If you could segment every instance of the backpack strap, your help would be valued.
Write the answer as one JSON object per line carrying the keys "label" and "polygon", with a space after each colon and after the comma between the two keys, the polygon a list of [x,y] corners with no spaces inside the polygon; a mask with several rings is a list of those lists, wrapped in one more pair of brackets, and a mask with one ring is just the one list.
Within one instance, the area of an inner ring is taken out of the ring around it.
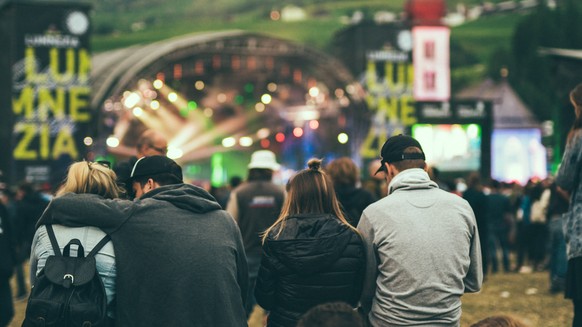
{"label": "backpack strap", "polygon": [[47,232],[48,235],[53,249],[55,256],[62,256],[58,242],[54,233],[54,231],[52,227],[52,224],[49,224],[45,225]]}
{"label": "backpack strap", "polygon": [[90,252],[87,256],[88,257],[95,256],[99,250],[105,246],[110,240],[110,237],[107,233],[95,246]]}
{"label": "backpack strap", "polygon": [[77,257],[84,257],[84,248],[80,240],[75,238],[76,239],[71,239],[68,244],[64,247],[63,252],[63,256],[68,257],[70,257],[70,250],[72,245],[76,245],[77,247]]}
{"label": "backpack strap", "polygon": [[[55,256],[62,256],[58,242],[54,233],[54,231],[52,227],[52,224],[48,224],[46,225],[45,225],[54,253],[55,251]],[[110,241],[110,237],[107,233],[96,245],[90,252],[87,256],[87,257],[91,256],[95,256],[98,251],[106,244]]]}

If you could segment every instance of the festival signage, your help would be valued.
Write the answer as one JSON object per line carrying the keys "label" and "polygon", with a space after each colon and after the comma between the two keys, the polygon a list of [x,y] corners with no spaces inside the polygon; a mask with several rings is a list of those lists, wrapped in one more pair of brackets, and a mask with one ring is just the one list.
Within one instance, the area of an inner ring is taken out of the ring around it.
{"label": "festival signage", "polygon": [[[413,92],[414,82],[414,67],[412,63],[413,40],[409,21],[402,21],[379,24],[368,21],[364,21],[359,24],[352,25],[337,33],[333,42],[335,46],[334,53],[339,57],[358,79],[366,92],[366,104],[369,111],[360,115],[370,120],[365,138],[359,148],[359,156],[363,159],[376,159],[384,142],[388,137],[402,133],[408,133],[410,126],[416,122]],[[353,157],[358,157],[358,154],[352,154]]]}
{"label": "festival signage", "polygon": [[9,105],[2,103],[0,110],[4,117],[9,116],[12,126],[8,126],[12,132],[9,140],[1,140],[10,144],[7,169],[13,182],[27,181],[38,182],[50,181],[47,175],[62,177],[63,173],[71,162],[82,159],[85,155],[84,139],[87,135],[92,117],[89,105],[90,89],[89,78],[91,63],[89,47],[90,23],[88,13],[90,5],[74,3],[54,3],[14,2],[5,6],[0,13],[0,18],[9,28],[3,30],[2,41],[10,45],[7,53],[8,59],[4,58],[2,70],[12,73],[9,87],[0,89],[4,97],[12,99]]}
{"label": "festival signage", "polygon": [[392,41],[393,47],[367,51],[366,56],[366,69],[364,73],[363,83],[367,92],[366,100],[368,107],[373,113],[370,128],[361,148],[361,154],[363,158],[376,158],[381,147],[388,137],[406,132],[409,126],[416,122],[413,94],[413,87],[414,71],[411,59],[412,41],[412,36],[409,29],[401,29],[394,32]]}
{"label": "festival signage", "polygon": [[415,103],[416,111],[416,116],[420,123],[475,123],[492,125],[492,101],[474,100],[456,100],[444,102],[432,101],[424,102],[418,101]]}
{"label": "festival signage", "polygon": [[413,57],[415,73],[414,80],[414,97],[416,101],[448,101],[450,98],[450,69],[449,56],[450,52],[449,45],[450,31],[448,27],[442,26],[417,26],[412,29],[414,44],[414,52]]}

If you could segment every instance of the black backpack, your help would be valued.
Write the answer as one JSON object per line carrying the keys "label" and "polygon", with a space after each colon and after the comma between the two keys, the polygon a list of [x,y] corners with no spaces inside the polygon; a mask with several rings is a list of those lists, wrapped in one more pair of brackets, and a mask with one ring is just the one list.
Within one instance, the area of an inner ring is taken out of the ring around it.
{"label": "black backpack", "polygon": [[[51,224],[45,226],[55,254],[47,258],[46,263],[36,279],[28,300],[23,327],[43,326],[76,327],[108,327],[106,292],[101,279],[97,272],[95,255],[110,239],[108,234],[99,242],[85,258],[84,249],[79,239],[73,239],[64,247],[62,255]],[[70,256],[71,245],[76,245],[78,248],[76,257]]]}

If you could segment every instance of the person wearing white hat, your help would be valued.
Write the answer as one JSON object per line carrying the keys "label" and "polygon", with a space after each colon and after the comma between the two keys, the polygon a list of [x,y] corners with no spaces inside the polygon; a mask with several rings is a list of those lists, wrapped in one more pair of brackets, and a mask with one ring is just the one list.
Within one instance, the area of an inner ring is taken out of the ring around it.
{"label": "person wearing white hat", "polygon": [[247,316],[251,313],[256,302],[254,296],[254,288],[258,273],[262,254],[261,236],[264,231],[275,222],[281,210],[285,196],[283,189],[272,182],[273,172],[279,170],[280,166],[277,162],[275,154],[268,150],[258,150],[253,153],[248,167],[249,171],[247,181],[236,188],[231,192],[226,211],[230,213],[240,228],[247,259],[249,275],[249,296],[247,300]]}
{"label": "person wearing white hat", "polygon": [[251,161],[248,166],[249,169],[265,169],[273,171],[278,171],[281,165],[277,163],[275,154],[268,150],[260,150],[254,152],[251,157]]}

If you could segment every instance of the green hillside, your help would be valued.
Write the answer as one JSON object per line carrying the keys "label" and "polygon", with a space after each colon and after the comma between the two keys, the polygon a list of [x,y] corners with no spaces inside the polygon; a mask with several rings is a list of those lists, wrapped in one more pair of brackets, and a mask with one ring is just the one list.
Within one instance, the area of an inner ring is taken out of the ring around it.
{"label": "green hillside", "polygon": [[[403,10],[405,0],[363,0],[359,1],[323,0],[288,1],[264,0],[174,0],[162,2],[151,0],[104,0],[94,2],[93,18],[94,32],[92,43],[93,51],[100,52],[131,45],[149,43],[185,34],[236,29],[267,34],[305,44],[326,51],[330,44],[335,32],[345,27],[355,12],[360,11],[370,21],[378,11],[385,11],[399,13]],[[482,77],[486,70],[484,66],[491,54],[500,48],[509,49],[513,30],[520,18],[520,14],[505,14],[496,16],[488,16],[452,29],[451,37],[452,51],[451,57],[453,86],[471,83]],[[270,12],[291,4],[297,5],[305,10],[307,17],[305,21],[291,22],[270,19]],[[447,0],[448,10],[454,10],[459,2],[470,6],[478,4],[481,0]]]}
{"label": "green hillside", "polygon": [[[219,0],[215,1],[201,0],[194,1],[178,0],[168,1],[163,3],[155,1],[129,1],[126,7],[119,3],[128,1],[109,0],[95,2],[93,14],[94,28],[93,50],[97,52],[139,43],[144,43],[161,40],[169,37],[197,32],[236,29],[267,33],[276,36],[301,42],[322,49],[326,46],[334,32],[346,24],[341,21],[348,19],[357,11],[362,11],[366,18],[372,18],[374,12],[381,11],[400,12],[403,7],[404,0],[323,1],[306,1],[301,6],[308,16],[306,21],[294,22],[272,21],[269,16],[272,10],[279,10],[283,7],[279,1],[241,1]],[[285,5],[294,2],[286,0]],[[294,1],[295,4],[303,1]]]}
{"label": "green hillside", "polygon": [[473,53],[483,62],[487,61],[491,52],[498,48],[510,49],[510,41],[515,27],[520,20],[522,14],[501,14],[503,15],[483,17],[475,21],[453,28],[451,35],[452,42],[458,42],[462,44],[464,49]]}
{"label": "green hillside", "polygon": [[[98,52],[139,43],[147,43],[189,33],[233,29],[240,29],[264,33],[301,42],[321,49],[325,49],[335,31],[345,26],[345,22],[357,11],[361,11],[366,19],[373,19],[373,14],[379,11],[402,12],[406,0],[363,0],[359,1],[325,0],[286,1],[266,0],[171,0],[162,2],[151,0],[94,0],[93,21],[94,28],[93,51]],[[304,8],[309,19],[301,22],[290,22],[274,21],[269,18],[270,12],[291,4]],[[470,5],[477,4],[481,0],[446,0],[451,11],[460,3]],[[464,29],[470,31],[471,27]]]}

